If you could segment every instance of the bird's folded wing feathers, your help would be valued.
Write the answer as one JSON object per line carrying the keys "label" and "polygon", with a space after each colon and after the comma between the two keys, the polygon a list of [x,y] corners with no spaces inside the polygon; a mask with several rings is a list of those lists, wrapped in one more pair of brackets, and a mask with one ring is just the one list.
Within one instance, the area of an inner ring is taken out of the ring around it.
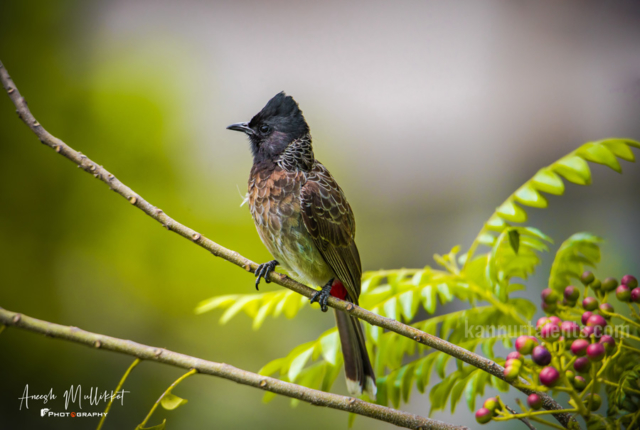
{"label": "bird's folded wing feathers", "polygon": [[351,300],[357,304],[360,291],[362,269],[359,254],[354,240],[355,232],[355,220],[352,210],[339,186],[322,164],[317,161],[314,167],[307,177],[307,181],[301,190],[301,210],[304,223],[316,246],[325,260],[345,286]]}

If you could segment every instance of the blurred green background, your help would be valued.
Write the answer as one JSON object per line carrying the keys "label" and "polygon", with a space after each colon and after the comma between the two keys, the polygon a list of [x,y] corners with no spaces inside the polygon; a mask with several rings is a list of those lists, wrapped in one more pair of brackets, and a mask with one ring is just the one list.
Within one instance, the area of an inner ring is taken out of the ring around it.
{"label": "blurred green background", "polygon": [[[316,152],[344,188],[358,219],[358,242],[365,269],[421,267],[456,244],[468,245],[496,205],[540,168],[589,140],[612,136],[640,138],[640,7],[637,2],[369,2],[337,2],[65,1],[0,2],[0,56],[39,122],[53,134],[93,159],[170,216],[257,262],[270,260],[256,233],[246,206],[240,207],[251,163],[247,141],[224,128],[230,123],[249,119],[277,92],[284,89],[298,100],[311,126]],[[7,96],[0,96],[0,306],[35,317],[169,349],[254,371],[303,342],[313,339],[333,324],[333,317],[307,307],[295,320],[270,319],[255,333],[246,315],[219,326],[219,312],[197,316],[192,311],[199,301],[218,294],[253,292],[253,277],[169,232],[100,183],[42,145],[18,119]],[[112,390],[132,359],[8,328],[0,337],[0,428],[95,428],[97,420],[39,418],[39,401],[19,411],[19,399],[27,383],[31,392],[64,392],[71,384]],[[565,197],[550,197],[550,209],[533,212],[531,222],[560,242],[574,232],[587,230],[606,238],[601,275],[638,274],[640,249],[640,168],[625,162],[623,176],[596,165],[592,187],[568,186]],[[195,376],[174,391],[190,403],[173,412],[158,410],[149,424],[168,418],[168,428],[346,428],[346,414],[302,404],[292,410],[285,398],[263,405],[260,391],[210,377]],[[143,362],[127,380],[125,406],[114,405],[104,428],[135,428],[164,389],[183,372],[166,366]],[[551,256],[547,256],[538,274],[528,282],[530,298],[543,288]],[[434,417],[474,427],[472,414],[461,406],[454,417],[443,411]],[[417,396],[404,409],[427,415],[429,398]],[[354,428],[389,428],[383,424],[359,417]],[[334,391],[346,393],[341,377]],[[48,408],[63,410],[59,398]],[[101,411],[103,407],[85,407],[84,411]]]}

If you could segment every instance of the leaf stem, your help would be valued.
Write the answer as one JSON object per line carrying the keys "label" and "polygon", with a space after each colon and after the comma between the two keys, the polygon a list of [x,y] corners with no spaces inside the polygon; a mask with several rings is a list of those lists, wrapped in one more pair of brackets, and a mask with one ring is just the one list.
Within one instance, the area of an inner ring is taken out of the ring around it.
{"label": "leaf stem", "polygon": [[[119,392],[123,385],[125,381],[133,369],[141,362],[141,358],[136,358],[126,371],[121,379],[114,392],[115,393]],[[116,396],[112,396],[108,404],[107,405],[96,430],[100,430],[101,429],[114,400]]]}
{"label": "leaf stem", "polygon": [[171,392],[173,388],[174,388],[181,382],[185,379],[197,373],[197,371],[195,368],[184,374],[170,385],[162,394],[154,404],[149,412],[141,424],[136,429],[143,429],[147,422],[150,418],[164,397]]}

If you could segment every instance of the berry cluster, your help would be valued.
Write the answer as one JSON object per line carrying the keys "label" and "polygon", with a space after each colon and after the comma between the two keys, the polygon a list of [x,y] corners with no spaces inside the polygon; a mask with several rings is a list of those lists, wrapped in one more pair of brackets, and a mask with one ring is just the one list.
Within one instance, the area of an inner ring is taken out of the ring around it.
{"label": "berry cluster", "polygon": [[[620,286],[615,278],[607,278],[600,282],[591,272],[585,272],[580,278],[585,287],[584,298],[581,303],[582,311],[576,307],[581,295],[578,287],[567,285],[562,294],[549,288],[542,291],[542,307],[549,316],[538,319],[535,329],[535,335],[522,335],[515,340],[516,351],[509,353],[504,364],[504,379],[515,385],[519,384],[518,377],[523,378],[535,391],[542,392],[549,391],[553,393],[559,391],[569,393],[571,407],[566,412],[576,413],[586,418],[602,406],[602,398],[598,393],[602,385],[617,385],[617,381],[606,380],[603,376],[607,367],[619,354],[619,350],[624,346],[631,349],[629,340],[640,340],[631,334],[624,335],[619,326],[612,326],[611,319],[615,317],[639,326],[636,322],[616,313],[614,307],[606,301],[615,290],[615,297],[622,303],[640,303],[640,290],[637,279],[630,275],[623,276]],[[543,398],[535,393],[528,397],[526,406],[518,401],[524,412],[520,414],[512,413],[502,402],[499,397],[487,399],[476,413],[476,422],[484,424],[492,420],[500,421],[525,417],[540,422],[545,422],[538,417],[551,412],[537,411],[543,407]],[[593,296],[588,296],[589,290],[593,290]]]}

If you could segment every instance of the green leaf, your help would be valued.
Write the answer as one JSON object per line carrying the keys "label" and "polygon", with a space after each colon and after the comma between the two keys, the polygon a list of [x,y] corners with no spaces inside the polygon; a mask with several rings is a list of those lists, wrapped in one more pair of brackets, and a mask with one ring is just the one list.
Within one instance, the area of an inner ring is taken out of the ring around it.
{"label": "green leaf", "polygon": [[518,254],[520,243],[520,235],[517,229],[512,229],[508,230],[510,244],[515,254]]}
{"label": "green leaf", "polygon": [[514,196],[517,201],[522,204],[525,205],[538,208],[546,208],[548,204],[547,199],[540,194],[532,182],[527,182],[519,189],[515,192]]}
{"label": "green leaf", "polygon": [[497,210],[497,214],[509,222],[522,223],[527,220],[527,215],[525,211],[511,200],[506,200]]}
{"label": "green leaf", "polygon": [[285,358],[278,358],[268,363],[260,369],[259,374],[265,376],[270,376],[277,371],[279,371],[282,367],[285,361]]}
{"label": "green leaf", "polygon": [[589,161],[605,165],[620,173],[622,172],[621,167],[613,152],[606,146],[599,142],[590,142],[585,144],[576,151],[576,154]]}
{"label": "green leaf", "polygon": [[268,315],[274,308],[277,303],[274,299],[270,299],[259,308],[258,312],[254,318],[252,326],[253,330],[258,330],[261,326],[265,319]]}
{"label": "green leaf", "polygon": [[549,287],[561,293],[571,283],[572,278],[579,279],[580,275],[586,270],[586,267],[595,267],[600,260],[600,249],[599,244],[602,240],[598,237],[589,233],[578,233],[573,235],[563,242],[557,252],[553,263],[551,269],[549,281]]}
{"label": "green leaf", "polygon": [[553,167],[555,171],[570,181],[580,185],[588,185],[591,181],[591,175],[589,167],[586,161],[579,156],[571,154],[562,158],[555,163]]}
{"label": "green leaf", "polygon": [[305,350],[293,359],[289,368],[288,375],[288,379],[292,382],[294,382],[313,353],[315,347],[312,347]]}
{"label": "green leaf", "polygon": [[258,295],[246,295],[237,299],[234,304],[225,311],[222,316],[220,320],[220,324],[225,324],[231,319],[247,305],[247,304],[260,299],[261,297]]}
{"label": "green leaf", "polygon": [[182,405],[188,402],[188,400],[179,397],[171,393],[166,393],[162,398],[160,403],[163,408],[167,410],[173,410]]}
{"label": "green leaf", "polygon": [[136,429],[137,430],[164,430],[166,426],[166,419],[164,419],[162,423],[151,427],[142,427],[142,425],[137,426]]}
{"label": "green leaf", "polygon": [[333,331],[333,332],[323,336],[320,339],[321,349],[323,357],[326,361],[335,366],[337,361],[337,357],[339,346],[339,338],[337,330]]}
{"label": "green leaf", "polygon": [[238,295],[226,295],[222,296],[219,296],[204,300],[199,303],[196,308],[195,311],[196,314],[201,314],[215,309],[221,307],[225,307],[231,304],[237,299]]}
{"label": "green leaf", "polygon": [[389,318],[397,320],[397,301],[396,297],[393,297],[385,302],[383,306],[384,312],[384,316],[388,317]]}
{"label": "green leaf", "polygon": [[537,190],[545,192],[549,194],[558,195],[563,195],[565,188],[563,181],[554,171],[547,167],[546,167],[539,170],[530,182]]}

